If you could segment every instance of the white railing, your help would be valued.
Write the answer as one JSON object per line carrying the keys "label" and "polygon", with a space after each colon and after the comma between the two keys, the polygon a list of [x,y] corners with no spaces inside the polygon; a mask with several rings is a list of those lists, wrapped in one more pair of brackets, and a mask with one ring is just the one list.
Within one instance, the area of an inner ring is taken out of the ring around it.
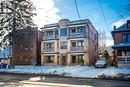
{"label": "white railing", "polygon": [[82,46],[71,46],[70,49],[70,51],[84,51],[84,47]]}
{"label": "white railing", "polygon": [[54,48],[46,48],[45,47],[44,52],[54,52]]}
{"label": "white railing", "polygon": [[130,56],[117,56],[117,59],[115,60],[122,62],[126,62],[124,63],[130,62]]}
{"label": "white railing", "polygon": [[73,38],[80,37],[87,37],[87,32],[77,32],[75,33],[70,33],[69,38]]}
{"label": "white railing", "polygon": [[43,36],[43,40],[55,39],[57,39],[57,36],[55,35],[49,35],[47,36]]}

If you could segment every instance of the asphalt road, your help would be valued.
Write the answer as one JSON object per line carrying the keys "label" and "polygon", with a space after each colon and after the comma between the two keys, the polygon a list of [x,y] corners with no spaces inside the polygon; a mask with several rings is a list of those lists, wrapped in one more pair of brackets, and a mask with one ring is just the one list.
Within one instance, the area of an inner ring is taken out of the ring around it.
{"label": "asphalt road", "polygon": [[0,74],[0,87],[130,87],[130,81],[124,81],[110,80],[106,80],[90,79],[83,79],[69,78],[49,76],[36,76],[24,75],[20,75],[4,74]]}

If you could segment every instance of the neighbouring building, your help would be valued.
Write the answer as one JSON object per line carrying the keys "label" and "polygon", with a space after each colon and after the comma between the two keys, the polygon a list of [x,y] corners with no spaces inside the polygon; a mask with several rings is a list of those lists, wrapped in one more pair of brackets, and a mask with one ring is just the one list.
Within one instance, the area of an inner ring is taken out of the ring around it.
{"label": "neighbouring building", "polygon": [[37,29],[37,27],[27,27],[26,29],[16,30],[14,36],[14,40],[12,41],[14,41],[12,45],[12,66],[13,64],[16,65],[33,65],[31,64],[36,65],[41,65],[41,53],[40,55],[41,49],[41,44],[42,36],[42,32]]}
{"label": "neighbouring building", "polygon": [[112,34],[114,41],[113,50],[114,48],[114,56],[117,61],[117,63],[119,67],[124,66],[129,66],[130,68],[130,20],[127,21],[127,22],[118,28],[117,29],[115,25],[114,27],[114,31],[113,29]]}
{"label": "neighbouring building", "polygon": [[43,39],[41,45],[41,65],[77,65],[75,64],[84,65],[94,65],[95,62],[98,57],[98,33],[95,29],[91,22],[87,19],[74,21],[70,21],[67,19],[62,19],[57,23],[45,25],[44,26],[44,27],[40,29],[42,29],[44,33],[43,35]]}

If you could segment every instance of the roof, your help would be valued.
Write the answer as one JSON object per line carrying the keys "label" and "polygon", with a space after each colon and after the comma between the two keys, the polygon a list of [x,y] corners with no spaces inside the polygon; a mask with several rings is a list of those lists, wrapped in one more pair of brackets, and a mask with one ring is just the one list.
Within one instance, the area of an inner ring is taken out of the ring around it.
{"label": "roof", "polygon": [[130,47],[130,43],[120,43],[118,44],[114,44],[113,46],[114,48],[125,47]]}
{"label": "roof", "polygon": [[67,26],[77,25],[86,24],[90,24],[96,32],[98,34],[97,30],[95,28],[92,23],[91,23],[89,19],[84,19],[72,21],[70,21],[67,19],[62,19],[57,23],[56,23],[44,25],[44,27],[40,28],[44,30],[45,29],[51,29],[58,28],[59,27],[59,23],[62,22],[67,22],[68,23]]}
{"label": "roof", "polygon": [[8,56],[10,52],[9,48],[5,49],[1,51],[0,52],[0,59],[4,58],[8,58]]}
{"label": "roof", "polygon": [[45,26],[41,28],[41,29],[53,27],[58,27],[60,22],[67,22],[65,21],[69,22],[69,25],[74,25],[79,24],[90,23],[89,19],[84,19],[80,20],[70,21],[67,19],[62,19],[57,23],[56,23],[44,25]]}
{"label": "roof", "polygon": [[127,27],[127,23],[124,24],[118,28],[112,31],[112,33],[117,32],[121,32],[130,31],[130,28]]}

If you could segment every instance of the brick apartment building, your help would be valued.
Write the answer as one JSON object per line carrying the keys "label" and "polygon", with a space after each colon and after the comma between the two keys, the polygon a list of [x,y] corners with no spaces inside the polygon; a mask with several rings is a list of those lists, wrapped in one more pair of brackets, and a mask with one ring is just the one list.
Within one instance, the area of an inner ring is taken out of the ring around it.
{"label": "brick apartment building", "polygon": [[95,62],[98,57],[98,33],[95,29],[91,22],[87,19],[82,20],[70,21],[67,19],[62,19],[57,23],[45,25],[42,29],[44,33],[43,38],[41,45],[41,65],[74,65],[78,64],[83,65],[94,65]]}
{"label": "brick apartment building", "polygon": [[12,59],[12,63],[14,63],[14,65],[32,65],[30,64],[40,65],[41,63],[41,56],[40,54],[41,48],[42,32],[37,30],[37,27],[28,27],[25,29],[15,31],[14,41],[13,45],[12,54],[13,58]]}
{"label": "brick apartment building", "polygon": [[117,29],[115,25],[114,27],[114,31],[113,29],[112,34],[114,41],[113,50],[114,48],[114,55],[117,61],[119,66],[121,65],[121,66],[125,64],[127,66],[128,64],[130,68],[130,20],[127,21],[127,22],[118,28]]}

